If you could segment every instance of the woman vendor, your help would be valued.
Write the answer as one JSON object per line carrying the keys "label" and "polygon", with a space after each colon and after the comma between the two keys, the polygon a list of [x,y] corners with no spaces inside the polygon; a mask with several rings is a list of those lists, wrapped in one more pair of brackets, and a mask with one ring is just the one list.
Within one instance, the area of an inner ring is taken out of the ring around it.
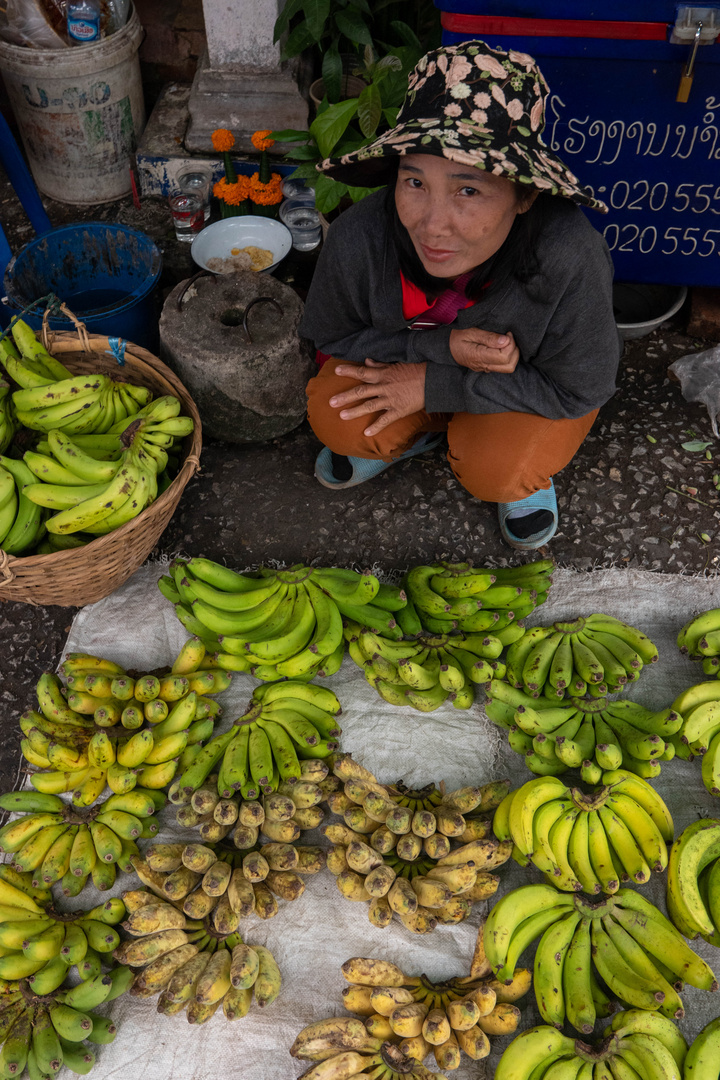
{"label": "woman vendor", "polygon": [[314,275],[300,331],[330,358],[308,385],[310,424],[323,445],[314,474],[326,487],[342,489],[364,482],[393,464],[435,446],[446,434],[450,467],[461,484],[478,499],[497,503],[501,536],[515,548],[533,550],[548,542],[559,526],[553,476],[570,461],[590,429],[600,406],[612,396],[621,347],[612,308],[612,264],[605,242],[578,207],[607,211],[547,147],[541,138],[548,87],[531,56],[472,41],[428,53],[415,68],[395,127],[367,146],[318,167],[351,186],[385,186],[344,211],[330,229]]}

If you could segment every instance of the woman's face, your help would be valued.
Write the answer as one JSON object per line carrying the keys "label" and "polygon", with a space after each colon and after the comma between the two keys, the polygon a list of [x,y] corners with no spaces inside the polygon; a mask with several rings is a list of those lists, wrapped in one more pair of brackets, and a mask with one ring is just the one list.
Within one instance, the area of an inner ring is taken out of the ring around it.
{"label": "woman's face", "polygon": [[407,230],[423,267],[432,276],[452,279],[473,269],[497,252],[507,237],[517,214],[525,212],[533,202],[535,192],[525,190],[506,178],[429,154],[412,154],[400,158],[395,191],[395,200],[399,219]]}

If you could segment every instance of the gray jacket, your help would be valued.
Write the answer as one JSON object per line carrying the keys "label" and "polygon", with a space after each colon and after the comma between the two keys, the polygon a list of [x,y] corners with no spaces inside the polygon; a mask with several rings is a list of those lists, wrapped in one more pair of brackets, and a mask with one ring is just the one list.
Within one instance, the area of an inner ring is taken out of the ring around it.
{"label": "gray jacket", "polygon": [[[605,241],[575,204],[556,196],[551,218],[539,238],[537,251],[543,280],[529,286],[512,279],[460,312],[452,325],[412,332],[403,316],[400,269],[383,204],[386,193],[382,189],[343,212],[330,228],[314,274],[299,331],[321,351],[360,364],[368,357],[381,362],[427,363],[424,406],[428,412],[494,413],[514,410],[554,418],[577,418],[602,405],[613,395],[621,347],[612,307],[612,263]],[[512,332],[522,358],[513,374],[476,373],[454,362],[449,345],[451,328],[477,327],[498,333]]]}

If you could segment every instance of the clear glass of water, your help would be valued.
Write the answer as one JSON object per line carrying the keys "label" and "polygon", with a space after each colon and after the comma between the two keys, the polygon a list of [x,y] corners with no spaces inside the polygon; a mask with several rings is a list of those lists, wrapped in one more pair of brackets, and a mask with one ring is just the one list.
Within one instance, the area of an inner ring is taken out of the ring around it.
{"label": "clear glass of water", "polygon": [[279,212],[280,219],[291,232],[293,247],[300,251],[309,251],[317,247],[321,240],[321,226],[318,212],[311,203],[303,199],[288,199],[281,204]]}
{"label": "clear glass of water", "polygon": [[202,202],[205,222],[209,221],[211,210],[211,199],[213,179],[212,167],[201,162],[194,162],[180,170],[175,179],[181,192],[198,196]]}
{"label": "clear glass of water", "polygon": [[169,204],[172,216],[176,239],[185,242],[191,242],[204,226],[204,219],[203,206],[199,196],[192,194],[181,193],[170,197]]}

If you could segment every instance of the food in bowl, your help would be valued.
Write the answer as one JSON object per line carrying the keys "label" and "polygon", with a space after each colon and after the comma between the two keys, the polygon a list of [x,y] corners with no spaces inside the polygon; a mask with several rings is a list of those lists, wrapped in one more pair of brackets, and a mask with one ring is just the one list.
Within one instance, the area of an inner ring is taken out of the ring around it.
{"label": "food in bowl", "polygon": [[251,245],[243,248],[232,248],[229,257],[211,257],[206,260],[206,268],[215,273],[224,274],[244,270],[259,272],[271,266],[275,260],[272,251]]}

